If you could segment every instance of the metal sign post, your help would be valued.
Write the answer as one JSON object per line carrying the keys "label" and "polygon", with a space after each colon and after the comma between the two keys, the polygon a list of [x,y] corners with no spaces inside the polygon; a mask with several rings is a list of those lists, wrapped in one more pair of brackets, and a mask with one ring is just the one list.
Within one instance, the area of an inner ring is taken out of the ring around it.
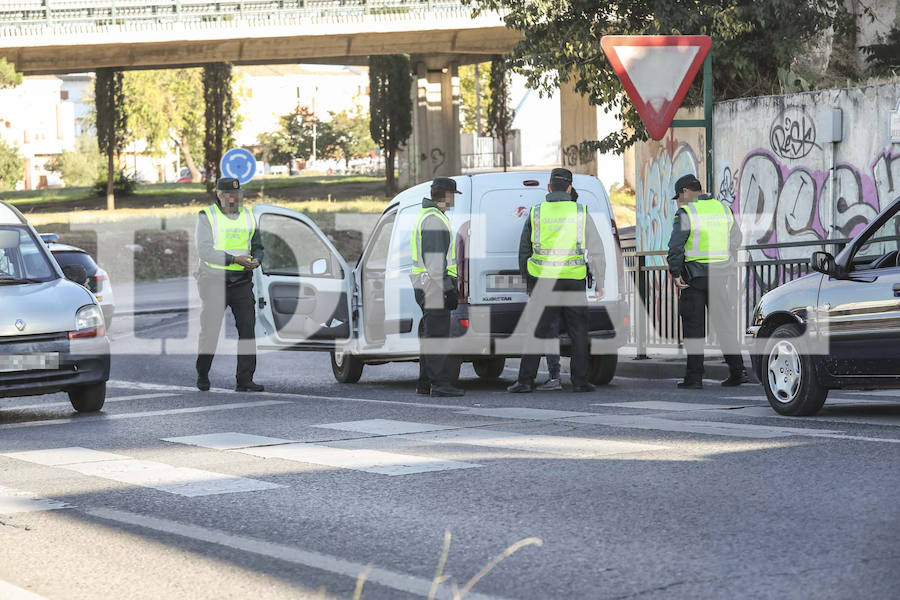
{"label": "metal sign post", "polygon": [[703,63],[703,93],[704,115],[703,119],[675,119],[670,123],[670,128],[697,127],[704,127],[706,142],[706,179],[707,193],[713,194],[714,179],[713,146],[713,125],[712,121],[713,109],[712,55],[708,52]]}

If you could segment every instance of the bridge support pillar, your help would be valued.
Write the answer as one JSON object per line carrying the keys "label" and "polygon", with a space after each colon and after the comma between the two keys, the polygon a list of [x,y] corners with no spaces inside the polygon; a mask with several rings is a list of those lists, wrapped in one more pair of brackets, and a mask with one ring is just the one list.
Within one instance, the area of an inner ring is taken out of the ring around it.
{"label": "bridge support pillar", "polygon": [[596,152],[586,152],[581,147],[581,141],[598,139],[598,130],[597,107],[589,104],[587,97],[582,95],[574,89],[574,83],[570,78],[570,82],[560,83],[561,137],[561,164],[575,173],[598,175],[598,166]]}
{"label": "bridge support pillar", "polygon": [[413,131],[408,148],[409,185],[428,181],[437,176],[450,176],[459,175],[461,171],[460,140],[458,62],[442,56],[413,56],[414,71],[413,100]]}

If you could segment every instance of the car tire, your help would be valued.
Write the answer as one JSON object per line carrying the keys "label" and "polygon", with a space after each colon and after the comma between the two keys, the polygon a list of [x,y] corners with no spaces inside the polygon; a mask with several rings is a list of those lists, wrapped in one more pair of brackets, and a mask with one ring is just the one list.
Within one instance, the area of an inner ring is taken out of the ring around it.
{"label": "car tire", "polygon": [[610,383],[614,377],[617,368],[618,354],[605,354],[603,355],[592,355],[590,359],[588,377],[590,383],[596,385],[606,385]]}
{"label": "car tire", "polygon": [[766,341],[765,350],[761,358],[762,383],[771,407],[778,413],[785,416],[807,416],[816,414],[824,404],[828,391],[818,380],[814,361],[806,350],[806,342],[802,338],[803,332],[799,326],[794,324],[788,324],[778,327]]}
{"label": "car tire", "polygon": [[101,410],[105,402],[106,388],[106,381],[101,383],[79,387],[68,391],[68,395],[73,408],[78,412],[95,412]]}
{"label": "car tire", "polygon": [[359,356],[346,352],[340,352],[332,350],[330,354],[332,371],[335,379],[340,383],[356,383],[360,380],[364,365],[364,363]]}
{"label": "car tire", "polygon": [[499,357],[501,358],[493,358],[477,359],[473,361],[473,366],[476,374],[479,378],[486,379],[498,379],[502,374],[505,367],[505,358]]}

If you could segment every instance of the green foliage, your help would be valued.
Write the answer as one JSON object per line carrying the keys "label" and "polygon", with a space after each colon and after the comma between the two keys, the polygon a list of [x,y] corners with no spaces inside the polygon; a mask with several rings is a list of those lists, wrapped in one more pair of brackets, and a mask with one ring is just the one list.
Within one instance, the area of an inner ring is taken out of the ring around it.
{"label": "green foliage", "polygon": [[407,142],[412,132],[412,101],[410,93],[412,84],[411,67],[409,57],[405,55],[391,55],[387,56],[371,56],[369,60],[370,94],[370,121],[369,125],[371,137],[377,145],[383,149],[385,155],[386,195],[396,192],[395,169],[395,156],[398,149]]}
{"label": "green foliage", "polygon": [[374,141],[371,137],[369,129],[369,116],[362,106],[357,105],[354,109],[330,113],[332,118],[328,124],[328,130],[333,139],[329,140],[334,158],[342,158],[347,162],[353,158],[360,158],[375,150],[376,146]]}
{"label": "green foliage", "polygon": [[124,82],[129,130],[135,138],[145,140],[151,152],[161,156],[172,145],[179,149],[195,181],[201,180],[197,161],[202,163],[203,151],[204,110],[197,100],[203,93],[201,68],[161,70],[130,71],[125,74]]}
{"label": "green foliage", "polygon": [[486,114],[491,98],[490,85],[491,63],[487,62],[476,65],[461,65],[459,69],[460,91],[461,125],[463,133],[475,133],[482,136],[486,128]]}
{"label": "green foliage", "polygon": [[[855,27],[855,16],[846,10],[842,0],[805,0],[799,3],[776,0],[627,0],[606,3],[593,0],[465,0],[478,10],[500,10],[507,26],[523,32],[523,38],[507,62],[527,79],[529,87],[554,92],[562,81],[573,80],[576,91],[586,96],[590,103],[620,112],[625,127],[601,140],[588,144],[591,149],[621,152],[636,141],[648,139],[647,133],[625,95],[621,85],[600,47],[600,37],[609,34],[706,34],[713,39],[714,96],[719,99],[780,93],[778,68],[790,70],[794,58],[803,53],[805,47],[833,27],[835,40],[852,33]],[[701,103],[699,76],[687,100],[689,106]]]}
{"label": "green foliage", "polygon": [[487,128],[491,136],[501,141],[503,156],[503,169],[507,171],[507,144],[515,114],[510,104],[510,75],[503,59],[496,59],[491,63],[490,82],[490,89],[491,101],[489,106]]}
{"label": "green foliage", "polygon": [[85,132],[78,139],[77,148],[73,151],[64,151],[47,166],[48,170],[58,172],[67,186],[81,186],[92,185],[97,181],[105,177],[105,159],[100,153],[95,139],[90,133]]}
{"label": "green foliage", "polygon": [[0,189],[14,189],[18,181],[23,180],[25,163],[24,158],[20,155],[17,146],[9,144],[0,137]]}
{"label": "green foliage", "polygon": [[886,76],[900,73],[900,27],[894,26],[886,36],[880,36],[878,43],[861,47],[862,52],[866,55],[867,68],[872,75],[879,76]]}
{"label": "green foliage", "polygon": [[[123,170],[116,170],[115,177],[113,183],[113,188],[115,196],[129,196],[134,194],[137,187],[137,181],[133,175]],[[93,187],[93,192],[95,196],[101,196],[107,194],[107,182],[104,174],[104,178],[96,181]]]}
{"label": "green foliage", "polygon": [[0,89],[18,86],[22,81],[22,75],[16,71],[14,65],[10,63],[4,58],[0,58]]}

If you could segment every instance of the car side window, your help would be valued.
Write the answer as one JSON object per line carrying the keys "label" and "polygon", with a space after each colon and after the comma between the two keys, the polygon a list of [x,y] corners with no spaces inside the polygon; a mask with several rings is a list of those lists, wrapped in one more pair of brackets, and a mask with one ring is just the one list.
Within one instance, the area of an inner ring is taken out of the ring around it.
{"label": "car side window", "polygon": [[900,250],[900,214],[896,214],[875,230],[869,233],[858,247],[851,261],[853,270],[866,270],[876,268],[894,267],[898,265],[898,250]]}
{"label": "car side window", "polygon": [[399,211],[397,215],[393,229],[393,235],[391,242],[387,268],[391,271],[397,271],[408,267],[411,268],[412,263],[410,241],[415,222],[421,207],[418,205],[411,205]]}
{"label": "car side window", "polygon": [[391,236],[397,212],[393,212],[381,220],[370,244],[365,257],[364,268],[380,271],[384,271],[387,267],[390,245]]}
{"label": "car side window", "polygon": [[321,277],[337,279],[344,277],[337,258],[316,231],[300,220],[287,216],[275,214],[264,214],[260,219],[259,226],[264,252],[261,268],[265,274]]}

